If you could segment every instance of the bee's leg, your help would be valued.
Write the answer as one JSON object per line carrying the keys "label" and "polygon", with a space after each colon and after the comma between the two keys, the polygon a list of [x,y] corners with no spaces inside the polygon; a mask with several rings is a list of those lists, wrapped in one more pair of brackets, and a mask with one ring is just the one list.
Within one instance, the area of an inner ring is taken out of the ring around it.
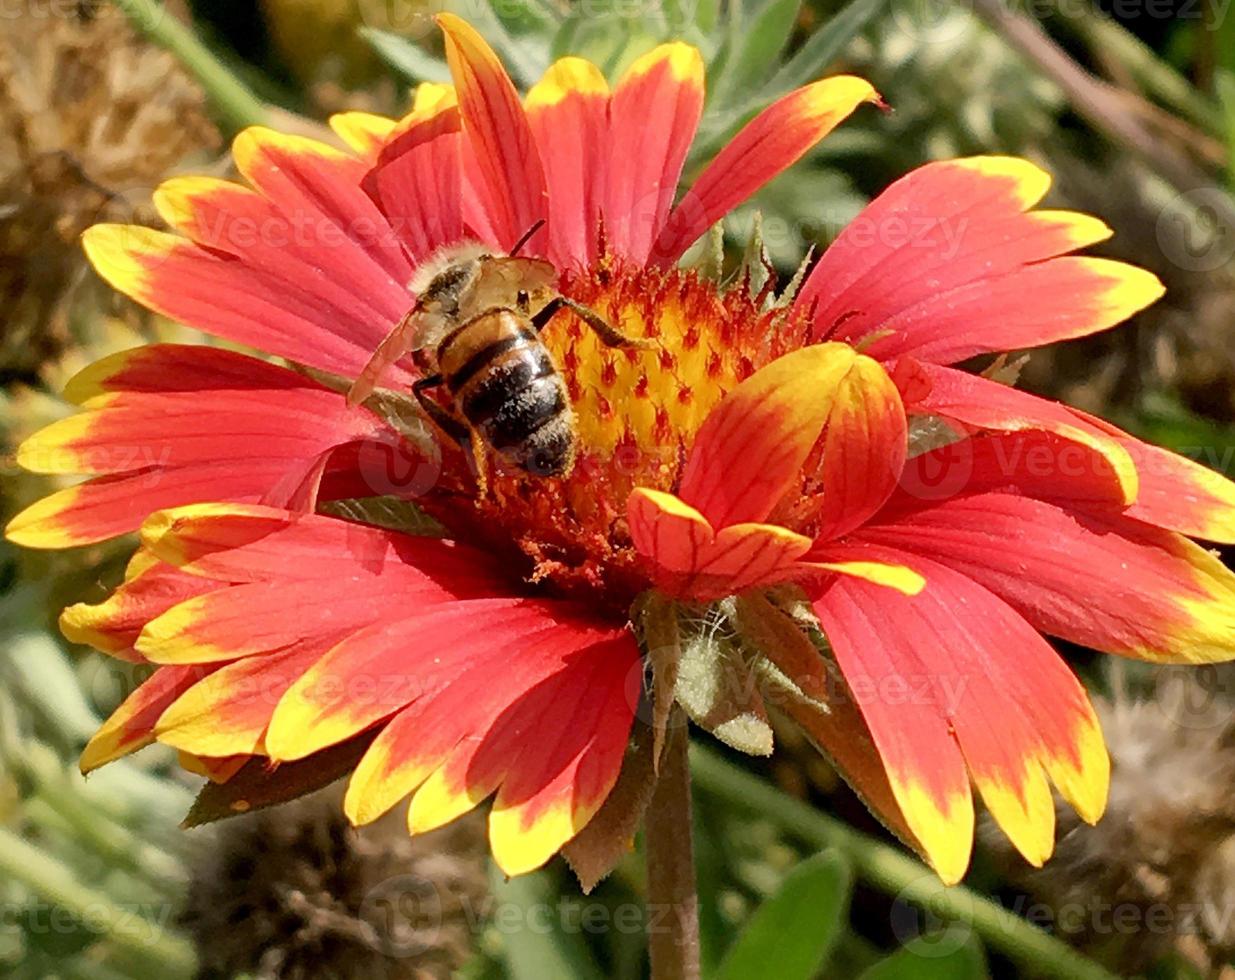
{"label": "bee's leg", "polygon": [[472,433],[469,427],[427,395],[427,391],[442,384],[443,380],[439,373],[415,381],[412,387],[412,391],[420,406],[435,425],[464,450],[468,452],[472,439]]}
{"label": "bee's leg", "polygon": [[476,476],[480,497],[485,497],[487,488],[486,452],[483,442],[471,428],[427,395],[427,391],[442,384],[443,380],[439,373],[414,381],[412,391],[421,407],[437,427],[461,448],[469,466]]}
{"label": "bee's leg", "polygon": [[647,339],[631,338],[617,330],[595,311],[584,305],[563,296],[557,296],[544,306],[537,314],[530,318],[533,325],[539,333],[561,309],[568,309],[587,324],[605,345],[611,347],[629,347],[644,348],[652,346],[652,342]]}

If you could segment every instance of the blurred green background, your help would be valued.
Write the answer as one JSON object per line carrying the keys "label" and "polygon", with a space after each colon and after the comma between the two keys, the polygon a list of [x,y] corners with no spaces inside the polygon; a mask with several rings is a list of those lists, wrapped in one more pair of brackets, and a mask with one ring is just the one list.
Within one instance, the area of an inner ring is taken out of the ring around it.
{"label": "blurred green background", "polygon": [[[862,112],[723,225],[728,263],[737,265],[755,235],[787,276],[890,181],[929,159],[986,152],[1024,154],[1057,175],[1049,203],[1099,214],[1117,233],[1100,251],[1152,268],[1170,287],[1165,301],[1108,335],[1035,353],[1021,371],[1024,385],[1095,412],[1235,476],[1235,20],[1229,0],[969,0],[466,0],[297,0],[99,3],[88,0],[14,0],[0,9],[0,518],[49,491],[51,481],[19,472],[11,452],[24,436],[68,411],[56,394],[73,371],[101,355],[153,339],[194,337],[114,296],[83,264],[76,237],[95,220],[155,221],[149,194],[162,177],[184,171],[228,174],[227,138],[258,120],[315,133],[329,113],[353,107],[398,115],[416,82],[446,77],[432,14],[453,8],[483,31],[523,87],[566,52],[591,57],[612,77],[656,42],[676,36],[698,44],[709,62],[707,110],[686,179],[757,109],[795,86],[840,69],[868,76],[895,111]],[[198,788],[169,752],[153,748],[82,781],[74,760],[88,736],[140,677],[60,639],[54,620],[67,601],[98,600],[120,578],[127,542],[57,555],[0,547],[0,975],[28,978],[389,977],[641,978],[645,970],[642,866],[637,852],[586,899],[563,864],[508,883],[492,873],[474,820],[417,842],[383,824],[360,836],[343,827],[333,794],[187,833],[177,827]],[[1111,810],[1096,830],[1061,821],[1060,856],[1036,874],[986,832],[965,887],[948,889],[886,837],[821,758],[786,729],[772,761],[753,763],[701,745],[694,759],[705,976],[730,978],[1235,977],[1235,728],[1231,722],[1235,675],[1218,666],[1189,674],[1110,664],[1067,650],[1100,703],[1115,765]]]}

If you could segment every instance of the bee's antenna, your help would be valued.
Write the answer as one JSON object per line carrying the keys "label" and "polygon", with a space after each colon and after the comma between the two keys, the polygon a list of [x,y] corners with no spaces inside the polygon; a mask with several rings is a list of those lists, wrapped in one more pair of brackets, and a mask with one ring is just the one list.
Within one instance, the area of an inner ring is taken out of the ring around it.
{"label": "bee's antenna", "polygon": [[516,256],[521,249],[547,222],[542,218],[535,222],[518,240],[511,249],[509,253],[510,258]]}

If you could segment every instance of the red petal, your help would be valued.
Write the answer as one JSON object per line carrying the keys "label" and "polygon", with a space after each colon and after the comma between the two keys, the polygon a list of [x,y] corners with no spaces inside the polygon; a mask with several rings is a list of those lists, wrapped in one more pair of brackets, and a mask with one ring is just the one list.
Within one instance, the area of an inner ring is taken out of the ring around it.
{"label": "red petal", "polygon": [[321,239],[323,266],[335,269],[335,253],[350,254],[349,245],[359,249],[386,274],[390,283],[398,287],[406,283],[412,271],[409,262],[388,232],[388,226],[361,186],[367,166],[363,161],[318,141],[254,126],[240,133],[233,142],[232,156],[240,173],[295,226],[306,227]]}
{"label": "red petal", "polygon": [[154,742],[154,726],[163,711],[183,693],[214,671],[213,666],[160,667],[120,705],[94,735],[83,751],[79,764],[84,774]]}
{"label": "red petal", "polygon": [[1179,536],[1123,518],[1071,512],[1049,503],[1006,493],[986,493],[923,505],[913,512],[888,515],[888,524],[877,521],[854,535],[858,539],[928,557],[961,572],[1003,598],[1039,630],[1096,649],[1150,660],[1205,662],[1230,659],[1235,653],[1235,576],[1208,552]]}
{"label": "red petal", "polygon": [[[960,748],[968,768],[994,817],[1031,864],[1041,865],[1053,850],[1054,810],[1044,772],[1050,772],[1088,821],[1096,821],[1104,807],[1110,769],[1098,724],[1084,690],[1045,641],[1012,609],[978,584],[947,568],[889,548],[876,552],[883,561],[907,563],[927,577],[927,588],[913,598],[850,579],[836,581],[822,601],[821,618],[847,677],[868,658],[861,640],[882,646],[899,670],[881,677],[872,697],[890,708],[906,702],[932,703]],[[841,647],[833,633],[839,626]]]}
{"label": "red petal", "polygon": [[[967,773],[962,755],[948,728],[946,713],[929,681],[931,675],[917,657],[913,647],[914,636],[888,628],[884,601],[900,594],[840,576],[813,605],[886,768],[893,796],[914,839],[918,841],[937,873],[949,884],[960,880],[967,867],[972,845],[974,814]],[[917,683],[916,697],[889,697],[883,692],[907,688],[909,678]]]}
{"label": "red petal", "polygon": [[273,723],[268,748],[273,758],[291,761],[347,739],[420,698],[435,695],[479,659],[485,660],[517,653],[522,646],[540,643],[539,633],[578,624],[578,632],[588,636],[589,625],[570,604],[538,602],[514,597],[479,597],[451,602],[448,596],[412,596],[402,609],[388,608],[368,620],[375,625],[353,634],[329,652],[284,696]]}
{"label": "red petal", "polygon": [[821,468],[818,475],[822,504],[815,533],[817,540],[838,537],[859,526],[879,510],[895,488],[903,471],[907,450],[907,424],[904,409],[894,384],[875,362],[860,356],[836,386],[823,440]]}
{"label": "red petal", "polygon": [[878,102],[878,95],[869,83],[853,76],[839,76],[818,81],[786,95],[760,113],[706,167],[668,217],[652,249],[652,256],[660,265],[673,265],[691,244],[735,207],[750,197],[765,184],[794,163],[864,102]]}
{"label": "red petal", "polygon": [[457,671],[438,689],[430,689],[384,728],[353,775],[345,806],[352,820],[363,823],[375,819],[409,793],[418,790],[410,815],[413,830],[431,829],[472,808],[496,789],[500,793],[491,822],[491,837],[497,863],[510,875],[539,867],[592,817],[616,780],[638,696],[638,652],[629,633],[534,616],[530,609],[500,623],[460,624],[462,646],[440,651]]}
{"label": "red petal", "polygon": [[479,550],[435,538],[416,537],[319,515],[299,515],[277,508],[254,505],[202,504],[153,515],[143,527],[143,541],[153,553],[189,574],[236,583],[272,581],[313,581],[327,584],[358,577],[376,581],[383,576],[422,576],[459,595],[472,595],[487,589],[500,592],[504,580],[494,571],[491,557]]}
{"label": "red petal", "polygon": [[1112,516],[1128,513],[1124,489],[1108,458],[1083,445],[1048,432],[1030,430],[1005,434],[984,434],[960,440],[908,460],[897,490],[881,513],[881,521],[902,510],[917,510],[927,501],[940,501],[967,495],[1002,490],[1066,506]]}
{"label": "red petal", "polygon": [[[118,355],[88,369],[69,386],[78,396],[87,395],[86,410],[41,430],[19,447],[18,461],[36,472],[104,474],[104,478],[59,492],[20,513],[6,529],[11,538],[32,547],[59,547],[96,541],[133,530],[154,510],[205,500],[259,500],[291,495],[304,480],[321,469],[332,450],[341,445],[389,441],[396,438],[373,413],[348,409],[342,396],[296,373],[234,353],[214,349],[160,345]],[[138,390],[123,390],[130,378]]]}
{"label": "red petal", "polygon": [[191,576],[151,558],[147,552],[139,551],[135,556],[127,580],[100,604],[77,603],[65,609],[60,618],[61,631],[70,642],[88,644],[103,652],[134,662],[144,662],[145,658],[135,652],[134,647],[145,624],[181,602],[217,587],[219,583],[206,578]]}
{"label": "red petal", "polygon": [[79,405],[99,395],[110,393],[192,393],[204,390],[244,391],[306,387],[307,383],[303,375],[272,363],[220,348],[197,345],[153,344],[109,355],[85,367],[66,383],[64,397]]}
{"label": "red petal", "polygon": [[[149,309],[222,338],[343,376],[357,374],[394,323],[393,319],[360,318],[234,256],[202,249],[177,236],[134,226],[99,224],[85,231],[82,244],[93,266],[112,286]],[[329,266],[329,255],[323,254],[323,267]]]}
{"label": "red petal", "polygon": [[[461,124],[457,105],[447,101],[426,112],[415,112],[404,122],[381,152],[377,165],[365,178],[365,184],[414,262],[422,262],[443,246],[457,242],[464,237],[462,186],[463,175]],[[403,309],[408,307],[411,297],[404,292]]]}
{"label": "red petal", "polygon": [[550,235],[548,258],[560,269],[589,267],[597,257],[602,203],[607,181],[609,153],[609,89],[602,72],[588,61],[568,56],[556,62],[529,92],[525,103],[528,120],[540,151],[549,187]]}
{"label": "red petal", "polygon": [[611,151],[604,217],[607,246],[612,253],[643,264],[663,225],[676,192],[678,180],[701,116],[704,98],[704,62],[697,49],[679,42],[659,46],[634,62],[617,85],[611,102],[609,143]]}
{"label": "red petal", "polygon": [[[443,13],[436,18],[445,36],[447,60],[455,83],[465,133],[473,150],[481,181],[479,188],[501,247],[507,250],[539,221],[546,218],[546,182],[537,147],[517,92],[495,53],[472,27],[453,14]],[[543,230],[536,233],[525,247],[528,254],[544,254],[546,236]]]}
{"label": "red petal", "polygon": [[264,734],[280,697],[327,649],[341,638],[338,632],[330,632],[302,642],[286,650],[266,656],[245,658],[223,666],[181,694],[160,716],[154,729],[159,741],[195,755],[222,757],[226,756],[264,754]]}
{"label": "red petal", "polygon": [[[1138,493],[1138,477],[1136,468],[1126,449],[1116,440],[1081,421],[1068,407],[959,370],[915,361],[911,366],[917,398],[906,406],[909,412],[936,415],[975,427],[1007,432],[1040,431],[1062,437],[1102,457],[1108,469],[1117,476],[1125,504],[1135,500]],[[903,376],[902,361],[893,372],[894,377]]]}
{"label": "red petal", "polygon": [[[407,294],[401,283],[393,279],[373,254],[378,249],[397,249],[398,243],[389,225],[378,216],[369,244],[352,242],[333,222],[296,210],[290,217],[259,193],[237,184],[208,177],[179,177],[166,181],[155,191],[154,202],[165,221],[204,249],[236,258],[280,285],[285,292],[313,301],[349,322],[364,324],[396,320],[407,307]],[[329,268],[330,276],[321,274],[324,267]]]}
{"label": "red petal", "polygon": [[[1219,473],[1188,458],[1136,439],[1105,421],[1074,409],[1069,410],[1084,423],[1114,439],[1133,459],[1139,478],[1139,491],[1135,501],[1126,512],[1128,516],[1187,535],[1222,543],[1235,543],[1235,483]],[[1225,468],[1228,460],[1208,460]]]}
{"label": "red petal", "polygon": [[134,531],[151,512],[215,498],[257,502],[289,472],[285,460],[250,462],[241,470],[231,461],[172,470],[150,467],[115,475],[105,476],[54,493],[17,514],[5,528],[5,538],[26,547],[51,549],[71,547],[101,541]]}
{"label": "red petal", "polygon": [[699,512],[672,495],[639,487],[628,498],[628,519],[632,540],[638,550],[655,562],[658,588],[682,599],[706,601],[734,594],[756,586],[784,581],[794,576],[795,562],[812,547],[812,539],[775,525],[752,523],[732,524],[717,532]]}
{"label": "red petal", "polygon": [[395,617],[406,608],[414,610],[454,599],[453,595],[410,567],[400,573],[331,582],[319,580],[282,580],[239,584],[192,597],[147,622],[137,642],[137,651],[156,663],[205,663],[230,660],[278,651],[306,637],[332,631],[352,631]]}
{"label": "red petal", "polygon": [[1150,273],[1120,263],[1088,258],[1054,258],[1108,237],[1109,229],[1088,216],[1059,212],[1024,213],[1045,194],[1050,177],[1027,161],[1001,157],[978,157],[927,164],[895,183],[867,207],[834,242],[813,271],[796,301],[811,313],[817,337],[855,340],[870,336],[866,350],[879,359],[911,354],[939,363],[951,363],[979,353],[1037,345],[1105,329],[1158,299],[1163,287]]}

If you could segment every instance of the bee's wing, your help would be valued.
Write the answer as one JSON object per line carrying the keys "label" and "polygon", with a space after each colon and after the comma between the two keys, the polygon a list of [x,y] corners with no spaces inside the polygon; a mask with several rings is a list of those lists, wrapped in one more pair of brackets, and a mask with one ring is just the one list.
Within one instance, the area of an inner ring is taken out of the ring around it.
{"label": "bee's wing", "polygon": [[387,370],[401,358],[411,352],[428,346],[432,339],[428,334],[434,332],[429,328],[434,318],[427,314],[417,305],[412,308],[386,337],[374,352],[347,393],[347,403],[351,406],[358,405],[370,396]]}
{"label": "bee's wing", "polygon": [[535,295],[551,288],[557,279],[557,272],[554,266],[545,260],[523,257],[494,257],[485,262],[477,281],[471,304],[474,309],[481,310],[494,306],[511,306],[520,290]]}

